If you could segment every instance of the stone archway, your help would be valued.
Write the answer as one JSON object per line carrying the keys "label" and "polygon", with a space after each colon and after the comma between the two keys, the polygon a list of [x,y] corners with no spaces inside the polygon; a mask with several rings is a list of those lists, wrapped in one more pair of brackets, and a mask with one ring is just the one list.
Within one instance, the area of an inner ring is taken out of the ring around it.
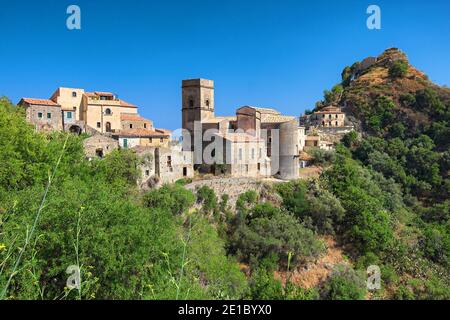
{"label": "stone archway", "polygon": [[76,125],[73,125],[69,127],[69,132],[72,133],[79,135],[82,133],[82,128],[80,126]]}

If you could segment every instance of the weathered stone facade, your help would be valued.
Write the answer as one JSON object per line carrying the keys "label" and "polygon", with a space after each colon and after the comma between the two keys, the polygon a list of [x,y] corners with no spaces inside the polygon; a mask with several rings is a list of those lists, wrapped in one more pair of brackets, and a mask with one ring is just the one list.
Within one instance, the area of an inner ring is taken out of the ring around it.
{"label": "weathered stone facade", "polygon": [[194,171],[192,159],[192,152],[182,150],[182,145],[177,144],[166,147],[162,147],[136,146],[132,148],[140,158],[141,179],[138,183],[141,188],[145,189],[160,185],[167,183],[171,183],[183,178],[192,178],[194,175]]}
{"label": "weathered stone facade", "polygon": [[[185,131],[183,135],[184,150],[194,151],[194,163],[198,166],[210,165],[219,166],[227,173],[236,176],[250,176],[254,177],[272,175],[285,179],[294,179],[298,177],[299,163],[298,156],[304,145],[305,135],[305,129],[298,126],[298,120],[292,116],[286,116],[274,109],[245,106],[237,109],[236,116],[222,117],[215,116],[214,103],[214,81],[205,79],[192,79],[182,81],[182,127]],[[285,138],[289,137],[289,143],[281,146],[279,139],[281,133]],[[293,122],[288,127],[282,124]],[[213,134],[208,135],[210,129],[214,130]],[[282,152],[283,162],[279,159]],[[248,150],[245,154],[243,150]]]}
{"label": "weathered stone facade", "polygon": [[96,134],[84,140],[83,143],[85,154],[88,159],[92,159],[97,157],[102,158],[111,152],[119,147],[118,141],[100,134]]}
{"label": "weathered stone facade", "polygon": [[26,109],[26,118],[29,123],[33,124],[36,130],[41,131],[47,131],[62,130],[62,121],[61,106],[52,101],[46,99],[42,99],[22,98],[18,105]]}

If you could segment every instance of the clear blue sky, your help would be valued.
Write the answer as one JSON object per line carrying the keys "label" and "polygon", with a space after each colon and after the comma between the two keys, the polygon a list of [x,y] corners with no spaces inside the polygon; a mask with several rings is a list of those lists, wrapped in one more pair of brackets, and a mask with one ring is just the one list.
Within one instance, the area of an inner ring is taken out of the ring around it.
{"label": "clear blue sky", "polygon": [[[339,81],[342,68],[368,56],[378,55],[386,48],[394,46],[405,51],[413,64],[426,73],[437,83],[450,85],[450,0],[409,1],[321,0],[317,1],[183,0],[178,1],[98,0],[10,1],[0,0],[0,95],[6,95],[16,103],[22,96],[48,98],[58,86],[80,87],[90,91],[113,91],[122,98],[139,106],[141,114],[154,120],[156,126],[174,129],[181,125],[181,79],[200,77],[214,79],[216,87],[216,114],[233,114],[237,106],[248,105],[276,108],[287,114],[298,115],[322,97],[322,92]],[[379,32],[366,29],[366,8],[371,4],[380,5],[382,12],[382,28]],[[74,3],[81,7],[82,30],[70,31],[66,28],[66,7]]]}

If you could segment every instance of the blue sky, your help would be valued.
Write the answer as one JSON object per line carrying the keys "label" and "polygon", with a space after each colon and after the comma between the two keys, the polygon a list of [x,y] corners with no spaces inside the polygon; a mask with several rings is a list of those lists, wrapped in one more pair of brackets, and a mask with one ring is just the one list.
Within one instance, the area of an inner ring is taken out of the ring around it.
{"label": "blue sky", "polygon": [[[369,56],[379,55],[387,47],[398,47],[407,53],[411,62],[437,83],[450,85],[450,1],[444,0],[413,1],[337,0],[306,1],[194,0],[185,1],[94,0],[12,1],[0,0],[0,95],[6,95],[16,103],[22,96],[48,98],[58,86],[80,87],[90,91],[113,91],[122,98],[139,106],[141,114],[154,120],[156,126],[174,129],[181,125],[181,79],[204,77],[215,80],[216,92],[216,113],[220,115],[233,114],[237,106],[248,105],[276,108],[287,114],[298,115],[322,97],[323,91],[340,81],[340,73],[345,66]],[[371,4],[380,5],[382,15],[382,30],[369,30],[366,26],[366,9]],[[81,30],[70,31],[66,27],[66,9],[71,3],[81,7]]]}

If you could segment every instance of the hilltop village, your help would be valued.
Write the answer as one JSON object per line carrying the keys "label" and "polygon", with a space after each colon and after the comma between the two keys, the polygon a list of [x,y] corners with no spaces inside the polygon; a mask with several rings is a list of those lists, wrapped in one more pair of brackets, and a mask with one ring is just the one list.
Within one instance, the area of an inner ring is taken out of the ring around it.
{"label": "hilltop village", "polygon": [[301,169],[309,166],[313,158],[309,151],[316,149],[332,150],[335,142],[354,128],[347,123],[344,109],[336,105],[325,106],[315,112],[304,116],[284,115],[275,109],[250,106],[243,106],[237,109],[235,116],[215,116],[214,81],[205,79],[182,80],[182,139],[176,139],[169,130],[154,127],[153,121],[139,115],[137,106],[118,98],[114,93],[97,91],[88,92],[83,89],[59,87],[48,99],[22,98],[18,105],[26,110],[26,119],[39,131],[52,131],[56,130],[89,135],[84,141],[85,154],[87,158],[103,157],[117,148],[130,148],[145,160],[141,163],[142,178],[138,183],[143,188],[169,183],[184,178],[192,178],[197,174],[225,175],[229,177],[272,178],[287,180],[299,178]]}

